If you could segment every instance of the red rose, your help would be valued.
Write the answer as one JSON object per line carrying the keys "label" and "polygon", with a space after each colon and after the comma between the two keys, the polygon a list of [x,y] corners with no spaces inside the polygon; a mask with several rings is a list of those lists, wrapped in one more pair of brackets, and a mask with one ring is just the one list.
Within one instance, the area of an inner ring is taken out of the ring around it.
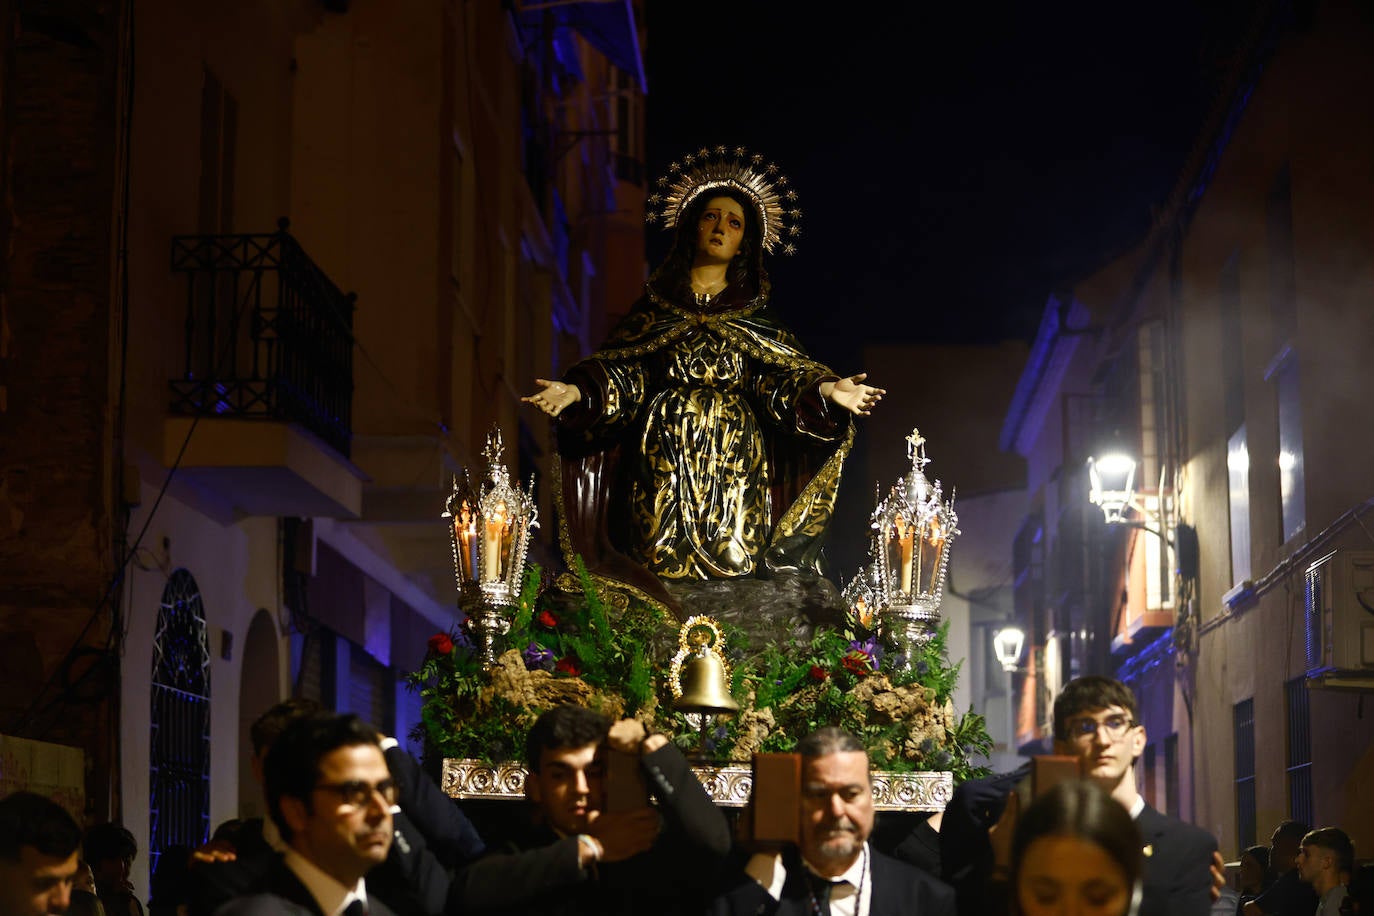
{"label": "red rose", "polygon": [[812,665],[809,672],[812,679],[818,682],[824,682],[829,676],[829,672],[824,668],[818,665]]}
{"label": "red rose", "polygon": [[581,672],[577,664],[576,659],[572,656],[566,656],[557,661],[555,667],[555,671],[559,673],[571,676],[579,676]]}
{"label": "red rose", "polygon": [[557,627],[559,623],[558,619],[550,612],[545,610],[540,612],[537,619],[538,623],[543,626],[551,629]]}
{"label": "red rose", "polygon": [[452,639],[448,634],[442,633],[438,633],[428,638],[428,647],[431,653],[438,655],[449,655],[455,646]]}
{"label": "red rose", "polygon": [[843,666],[854,675],[862,677],[873,673],[871,658],[867,654],[860,652],[852,652],[842,659]]}

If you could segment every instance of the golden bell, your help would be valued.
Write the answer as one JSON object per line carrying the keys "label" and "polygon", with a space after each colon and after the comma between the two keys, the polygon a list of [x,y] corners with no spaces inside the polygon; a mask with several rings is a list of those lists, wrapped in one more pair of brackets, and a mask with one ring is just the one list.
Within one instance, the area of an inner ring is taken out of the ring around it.
{"label": "golden bell", "polygon": [[674,708],[680,711],[710,714],[725,714],[738,712],[739,706],[730,694],[723,664],[715,653],[708,649],[691,657],[681,675],[682,693],[674,702]]}

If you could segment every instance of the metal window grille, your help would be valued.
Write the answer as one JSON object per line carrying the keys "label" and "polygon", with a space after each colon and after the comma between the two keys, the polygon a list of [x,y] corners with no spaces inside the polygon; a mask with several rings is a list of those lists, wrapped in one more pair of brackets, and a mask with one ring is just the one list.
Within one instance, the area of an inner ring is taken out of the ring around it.
{"label": "metal window grille", "polygon": [[1234,758],[1237,830],[1237,841],[1242,848],[1254,845],[1256,836],[1255,747],[1253,697],[1237,703],[1233,708],[1234,734]]}
{"label": "metal window grille", "polygon": [[1286,777],[1289,799],[1289,818],[1308,824],[1314,823],[1313,806],[1311,728],[1310,723],[1310,696],[1303,676],[1288,681],[1284,684],[1287,713],[1287,734]]}
{"label": "metal window grille", "polygon": [[149,866],[155,872],[162,851],[174,846],[198,847],[206,841],[209,823],[209,787],[210,659],[204,613],[198,586],[190,572],[180,568],[171,575],[164,590],[154,636],[151,687],[151,718]]}
{"label": "metal window grille", "polygon": [[378,662],[363,649],[350,642],[349,675],[347,687],[349,709],[385,734],[392,735],[395,730],[395,702],[394,691],[395,681],[390,669]]}
{"label": "metal window grille", "polygon": [[327,708],[334,709],[336,705],[337,674],[336,637],[332,632],[321,627],[316,627],[305,633],[300,663],[296,676],[293,694],[298,697],[315,700]]}

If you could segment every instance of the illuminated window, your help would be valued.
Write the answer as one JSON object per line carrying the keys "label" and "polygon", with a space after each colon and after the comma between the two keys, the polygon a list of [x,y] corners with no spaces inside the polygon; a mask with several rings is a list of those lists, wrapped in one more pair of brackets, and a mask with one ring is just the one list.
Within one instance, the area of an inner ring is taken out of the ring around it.
{"label": "illuminated window", "polygon": [[203,606],[196,580],[187,570],[177,569],[164,587],[154,636],[151,687],[149,817],[149,865],[155,872],[162,851],[173,846],[198,847],[206,841],[209,821],[209,778],[210,660]]}

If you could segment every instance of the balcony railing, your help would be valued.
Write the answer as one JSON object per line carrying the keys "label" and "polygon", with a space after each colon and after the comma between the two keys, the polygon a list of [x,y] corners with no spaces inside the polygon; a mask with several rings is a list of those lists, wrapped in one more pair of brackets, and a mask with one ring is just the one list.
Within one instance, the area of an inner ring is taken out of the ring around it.
{"label": "balcony railing", "polygon": [[350,452],[354,294],[343,294],[287,231],[288,221],[281,218],[278,231],[270,234],[175,236],[172,241],[172,272],[187,274],[184,375],[171,381],[171,410],[179,414],[275,420],[299,423],[347,458]]}

